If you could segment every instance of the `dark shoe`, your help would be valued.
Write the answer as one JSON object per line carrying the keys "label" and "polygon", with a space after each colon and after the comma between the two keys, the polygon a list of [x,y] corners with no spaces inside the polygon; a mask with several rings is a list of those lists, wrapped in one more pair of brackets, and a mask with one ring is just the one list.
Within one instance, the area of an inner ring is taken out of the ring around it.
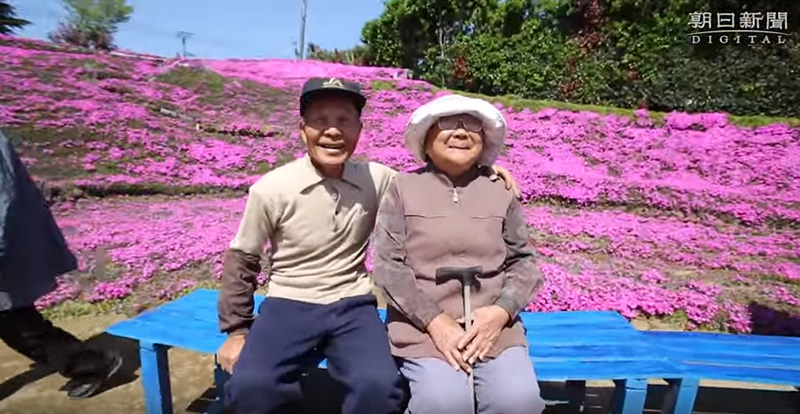
{"label": "dark shoe", "polygon": [[105,381],[113,376],[121,367],[123,363],[123,359],[119,354],[108,352],[105,356],[108,362],[105,372],[95,375],[71,379],[62,389],[66,391],[69,399],[84,399],[92,396],[98,391]]}

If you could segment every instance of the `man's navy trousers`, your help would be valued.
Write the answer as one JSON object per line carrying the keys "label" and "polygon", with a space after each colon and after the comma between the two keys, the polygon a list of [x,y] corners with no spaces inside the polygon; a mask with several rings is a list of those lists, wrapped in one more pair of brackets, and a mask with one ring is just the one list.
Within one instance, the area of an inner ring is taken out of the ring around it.
{"label": "man's navy trousers", "polygon": [[269,297],[260,304],[259,313],[245,339],[245,344],[225,389],[225,410],[237,414],[269,414],[281,412],[301,398],[301,374],[317,365],[325,357],[331,377],[341,383],[346,389],[342,410],[342,414],[395,414],[401,411],[403,395],[402,380],[391,352],[385,326],[378,316],[376,297],[367,295],[342,299],[331,304],[323,305]]}

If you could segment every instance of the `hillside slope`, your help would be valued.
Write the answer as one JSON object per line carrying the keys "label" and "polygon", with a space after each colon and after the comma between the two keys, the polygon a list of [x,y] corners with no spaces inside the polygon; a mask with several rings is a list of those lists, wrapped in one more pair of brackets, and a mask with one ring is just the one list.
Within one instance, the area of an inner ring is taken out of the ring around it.
{"label": "hillside slope", "polygon": [[[61,200],[92,196],[126,195],[57,205],[59,221],[81,259],[81,271],[63,279],[60,289],[39,303],[48,307],[70,298],[125,306],[154,298],[165,298],[198,283],[214,283],[220,254],[238,224],[242,193],[259,175],[295,157],[304,150],[297,134],[297,92],[307,76],[336,76],[360,81],[369,97],[357,158],[374,160],[402,170],[416,166],[403,144],[402,131],[409,112],[442,92],[425,83],[406,79],[404,70],[276,60],[170,61],[92,54],[56,49],[45,43],[0,36],[0,124],[16,141],[31,169]],[[800,177],[800,129],[781,123],[746,128],[731,124],[725,114],[668,114],[659,123],[644,110],[631,117],[547,108],[540,111],[499,105],[508,119],[511,132],[499,164],[507,166],[522,185],[528,220],[548,283],[531,306],[535,309],[615,309],[630,317],[666,318],[685,327],[800,334],[800,230],[800,187],[792,183]]]}

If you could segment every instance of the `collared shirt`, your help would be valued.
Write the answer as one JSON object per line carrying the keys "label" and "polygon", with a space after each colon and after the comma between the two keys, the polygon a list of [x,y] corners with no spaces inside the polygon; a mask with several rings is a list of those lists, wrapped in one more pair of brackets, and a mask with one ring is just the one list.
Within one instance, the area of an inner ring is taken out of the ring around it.
{"label": "collared shirt", "polygon": [[250,187],[246,206],[238,230],[225,257],[222,280],[223,287],[218,306],[221,331],[229,332],[249,327],[253,312],[252,297],[260,268],[258,261],[266,243],[270,243],[268,296],[321,304],[327,304],[343,298],[372,293],[373,285],[365,267],[367,245],[373,229],[380,200],[397,172],[381,164],[350,161],[346,162],[341,179],[326,178],[319,173],[307,155],[266,174]]}
{"label": "collared shirt", "polygon": [[426,332],[427,325],[442,312],[457,320],[464,316],[461,282],[457,280],[437,281],[436,270],[441,267],[465,267],[480,266],[483,272],[471,292],[472,309],[497,304],[511,315],[511,321],[502,331],[488,356],[494,357],[508,347],[527,344],[518,314],[534,297],[544,280],[534,261],[534,254],[528,243],[529,235],[520,204],[500,181],[491,181],[487,169],[473,168],[454,182],[430,164],[413,173],[400,173],[389,188],[379,210],[374,239],[375,261],[374,280],[383,291],[388,304],[387,323],[393,354],[405,358],[436,357],[444,359]]}

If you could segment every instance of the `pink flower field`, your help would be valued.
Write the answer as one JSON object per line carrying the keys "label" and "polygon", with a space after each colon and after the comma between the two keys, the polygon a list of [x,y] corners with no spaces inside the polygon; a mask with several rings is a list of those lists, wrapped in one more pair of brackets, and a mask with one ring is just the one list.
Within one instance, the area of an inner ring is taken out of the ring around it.
{"label": "pink flower field", "polygon": [[[302,154],[303,148],[297,133],[299,88],[307,76],[334,76],[360,81],[369,97],[357,158],[377,161],[403,171],[417,165],[403,145],[402,131],[410,111],[443,92],[422,81],[410,80],[403,69],[346,66],[313,61],[255,60],[160,60],[85,53],[12,37],[0,37],[0,125],[16,143],[30,169],[58,202],[53,209],[81,264],[79,271],[64,277],[55,291],[40,300],[39,307],[51,307],[70,300],[143,308],[198,286],[214,286],[220,272],[221,255],[237,227],[247,186],[263,173]],[[800,128],[778,123],[754,127],[739,126],[722,113],[660,115],[638,110],[627,116],[547,108],[506,107],[498,103],[510,124],[510,135],[499,163],[509,169],[521,185],[533,242],[548,282],[529,308],[533,310],[613,309],[632,319],[658,319],[680,328],[800,335],[800,185]]]}

